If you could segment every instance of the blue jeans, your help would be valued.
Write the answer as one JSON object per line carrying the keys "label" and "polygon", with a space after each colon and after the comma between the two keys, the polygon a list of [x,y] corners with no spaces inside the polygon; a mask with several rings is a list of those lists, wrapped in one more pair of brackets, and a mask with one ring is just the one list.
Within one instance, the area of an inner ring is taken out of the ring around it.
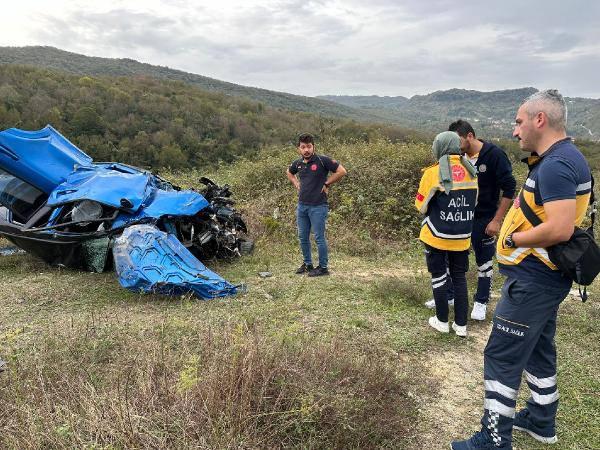
{"label": "blue jeans", "polygon": [[314,235],[318,250],[319,258],[319,266],[323,268],[328,268],[328,251],[327,242],[325,236],[325,226],[328,213],[328,204],[316,205],[310,205],[299,203],[297,209],[297,217],[298,235],[305,265],[312,264],[310,237],[311,228]]}

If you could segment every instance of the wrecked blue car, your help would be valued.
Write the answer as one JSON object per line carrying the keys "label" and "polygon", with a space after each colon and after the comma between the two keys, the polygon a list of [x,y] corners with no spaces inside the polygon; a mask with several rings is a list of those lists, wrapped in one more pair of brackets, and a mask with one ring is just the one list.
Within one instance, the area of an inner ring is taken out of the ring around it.
{"label": "wrecked blue car", "polygon": [[38,131],[25,131],[13,128],[0,132],[0,234],[23,250],[39,257],[49,264],[100,272],[114,268],[122,286],[137,292],[150,292],[177,295],[190,292],[205,299],[235,294],[238,288],[204,266],[199,260],[237,257],[252,251],[253,243],[247,236],[247,228],[240,214],[234,210],[228,185],[220,186],[205,177],[199,180],[205,186],[201,191],[184,190],[147,171],[119,163],[97,163],[49,125]]}

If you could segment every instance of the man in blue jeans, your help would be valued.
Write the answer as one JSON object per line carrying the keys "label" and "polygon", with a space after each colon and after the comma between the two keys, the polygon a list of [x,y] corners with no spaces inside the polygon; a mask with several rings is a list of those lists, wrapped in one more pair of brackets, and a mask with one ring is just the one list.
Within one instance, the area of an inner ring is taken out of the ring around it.
{"label": "man in blue jeans", "polygon": [[[315,154],[314,138],[311,134],[305,133],[298,136],[297,148],[300,158],[294,161],[287,170],[286,174],[288,178],[298,191],[297,223],[299,240],[303,256],[303,263],[296,271],[297,275],[307,273],[310,277],[328,275],[328,250],[325,235],[325,228],[328,211],[327,195],[330,186],[341,179],[347,172],[341,164],[327,156]],[[310,238],[311,228],[317,244],[319,259],[319,265],[314,267],[312,261]]]}

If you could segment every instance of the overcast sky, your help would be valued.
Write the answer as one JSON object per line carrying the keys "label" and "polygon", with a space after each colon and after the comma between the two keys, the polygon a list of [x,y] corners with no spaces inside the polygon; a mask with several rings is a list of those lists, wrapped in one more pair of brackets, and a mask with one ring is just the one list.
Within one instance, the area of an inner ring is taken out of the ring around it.
{"label": "overcast sky", "polygon": [[487,91],[532,86],[540,89],[556,87],[566,95],[600,98],[600,0],[497,1],[473,0],[326,0],[304,1],[287,0],[203,1],[171,0],[139,0],[69,1],[15,0],[3,4],[0,46],[48,45],[92,56],[132,58],[143,62],[170,67],[240,84],[311,96],[323,94],[411,96],[454,87]]}

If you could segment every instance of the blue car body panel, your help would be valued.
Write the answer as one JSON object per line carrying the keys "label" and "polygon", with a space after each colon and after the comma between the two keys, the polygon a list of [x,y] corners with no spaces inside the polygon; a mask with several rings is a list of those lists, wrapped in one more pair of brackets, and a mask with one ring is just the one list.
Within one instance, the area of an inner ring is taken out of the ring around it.
{"label": "blue car body panel", "polygon": [[[51,193],[47,203],[50,207],[83,200],[92,200],[121,210],[113,224],[112,229],[117,229],[131,222],[135,222],[145,219],[159,219],[164,216],[193,216],[208,206],[208,201],[199,193],[192,191],[176,191],[171,188],[167,190],[163,183],[159,183],[154,175],[131,168],[128,174],[116,169],[115,164],[95,164],[87,167],[79,167],[61,184]],[[124,206],[122,200],[127,200],[128,205]]]}
{"label": "blue car body panel", "polygon": [[13,128],[0,132],[0,167],[44,192],[49,194],[60,184],[64,182],[76,166],[92,165],[92,158],[75,146],[52,127],[49,125],[39,131],[26,131]]}
{"label": "blue car body panel", "polygon": [[115,242],[113,249],[116,271],[121,285],[134,292],[157,293],[172,295],[180,295],[191,292],[203,299],[208,299],[237,293],[237,288],[212,271],[208,269],[181,244],[174,235],[163,232],[151,225],[134,225],[127,228]]}
{"label": "blue car body panel", "polygon": [[[209,202],[198,192],[177,190],[170,184],[149,172],[119,163],[93,163],[92,159],[49,125],[38,131],[24,131],[13,128],[0,132],[0,167],[14,176],[36,187],[49,196],[45,205],[55,209],[50,213],[48,225],[52,227],[60,216],[63,205],[72,204],[85,200],[90,200],[119,210],[109,229],[116,235],[124,228],[123,232],[115,241],[113,252],[117,274],[121,285],[133,291],[179,294],[192,292],[202,298],[212,298],[236,293],[236,287],[208,269],[185,248],[176,237],[172,219],[183,217],[192,217],[209,206]],[[166,233],[151,225],[138,223],[155,223],[162,218],[166,218],[163,224]],[[38,234],[59,236],[60,232],[50,228],[39,230]],[[27,231],[19,231],[19,237],[25,239]]]}
{"label": "blue car body panel", "polygon": [[121,212],[113,222],[112,229],[116,229],[125,226],[129,223],[143,221],[147,219],[158,219],[164,216],[173,216],[177,217],[192,216],[207,207],[209,203],[201,194],[191,191],[167,191],[151,188],[152,194],[144,202],[141,208],[133,213]]}
{"label": "blue car body panel", "polygon": [[[51,193],[47,202],[48,206],[56,206],[67,203],[84,200],[92,200],[115,208],[136,211],[141,205],[147,195],[146,190],[151,175],[141,172],[131,174],[113,170],[103,166],[93,165],[78,168],[68,176],[64,183],[60,184]],[[121,202],[124,198],[131,203],[131,208],[124,208]]]}

